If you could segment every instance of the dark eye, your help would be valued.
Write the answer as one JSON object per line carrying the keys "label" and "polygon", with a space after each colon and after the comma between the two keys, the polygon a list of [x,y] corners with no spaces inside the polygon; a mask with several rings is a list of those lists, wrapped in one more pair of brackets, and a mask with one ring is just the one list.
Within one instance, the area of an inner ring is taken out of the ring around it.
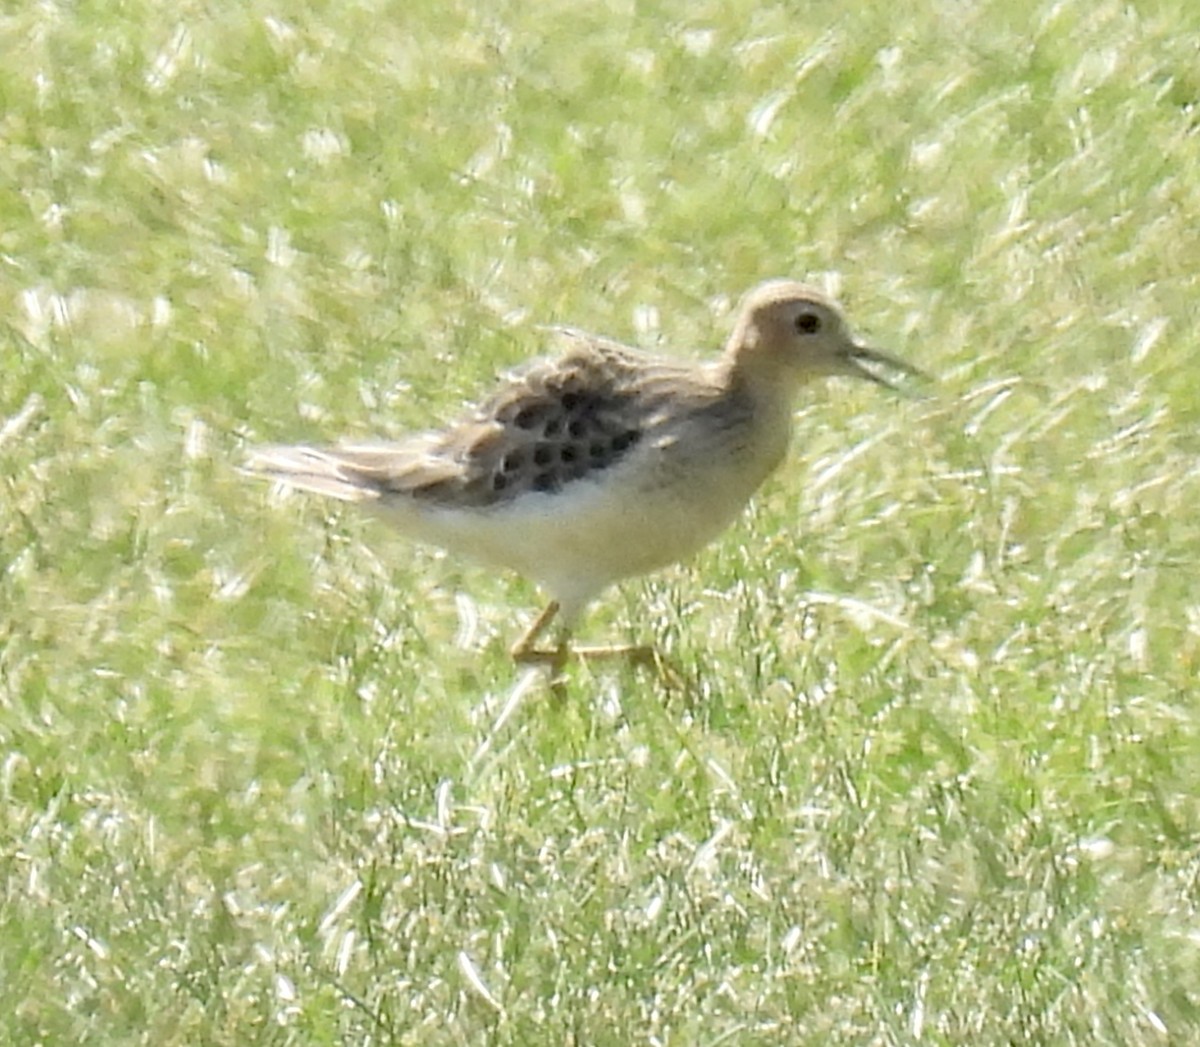
{"label": "dark eye", "polygon": [[802,312],[795,318],[795,327],[798,333],[808,335],[817,333],[821,328],[821,319],[815,312]]}

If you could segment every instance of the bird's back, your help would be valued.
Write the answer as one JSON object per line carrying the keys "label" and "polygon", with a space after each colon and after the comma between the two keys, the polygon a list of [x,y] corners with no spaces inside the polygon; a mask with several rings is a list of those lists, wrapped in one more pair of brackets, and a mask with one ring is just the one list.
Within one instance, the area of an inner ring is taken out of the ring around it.
{"label": "bird's back", "polygon": [[584,479],[594,479],[626,458],[636,447],[688,410],[703,410],[717,398],[717,389],[698,366],[645,355],[613,341],[565,329],[571,348],[564,356],[536,361],[507,376],[489,398],[447,428],[388,443],[345,444],[332,447],[276,446],[255,450],[245,469],[296,487],[351,501],[410,499],[430,509],[496,509],[530,494],[555,494]]}

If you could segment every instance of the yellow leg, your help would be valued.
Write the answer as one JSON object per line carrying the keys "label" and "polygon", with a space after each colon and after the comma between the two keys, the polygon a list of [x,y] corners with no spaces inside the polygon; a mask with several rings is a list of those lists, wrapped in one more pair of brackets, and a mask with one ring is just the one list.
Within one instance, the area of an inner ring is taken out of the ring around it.
{"label": "yellow leg", "polygon": [[548,671],[551,691],[555,698],[561,701],[567,697],[563,671],[569,652],[565,634],[554,648],[538,648],[537,642],[556,617],[560,609],[557,601],[550,601],[526,631],[510,648],[511,657],[519,664],[545,666]]}
{"label": "yellow leg", "polygon": [[570,655],[585,660],[599,661],[620,659],[627,660],[636,665],[655,666],[659,661],[658,651],[652,646],[626,644],[622,645],[578,646],[570,648]]}
{"label": "yellow leg", "polygon": [[551,600],[526,631],[510,648],[511,657],[519,664],[547,665],[557,670],[561,668],[567,657],[567,646],[564,638],[554,649],[538,648],[537,642],[559,612],[559,603]]}
{"label": "yellow leg", "polygon": [[511,657],[519,664],[544,666],[550,671],[552,691],[561,698],[564,693],[562,672],[569,658],[575,657],[583,661],[626,660],[635,665],[654,668],[670,684],[680,679],[654,647],[645,645],[612,645],[571,647],[565,633],[554,647],[539,647],[538,643],[561,609],[556,601],[551,601],[510,649]]}

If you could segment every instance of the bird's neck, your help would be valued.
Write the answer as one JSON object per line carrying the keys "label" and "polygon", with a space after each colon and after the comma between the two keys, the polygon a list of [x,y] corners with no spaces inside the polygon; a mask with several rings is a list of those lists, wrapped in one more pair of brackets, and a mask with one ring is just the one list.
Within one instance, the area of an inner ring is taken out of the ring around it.
{"label": "bird's neck", "polygon": [[787,419],[789,425],[800,387],[805,384],[806,375],[784,362],[758,356],[753,349],[742,346],[736,352],[728,348],[720,361],[720,379],[728,395],[741,399],[756,413],[768,418]]}
{"label": "bird's neck", "polygon": [[763,368],[739,365],[739,356],[728,355],[720,361],[720,380],[724,397],[738,405],[738,412],[746,421],[740,448],[746,458],[742,466],[747,480],[754,489],[776,468],[785,455],[791,438],[794,404],[798,387],[802,383],[794,373],[764,373]]}

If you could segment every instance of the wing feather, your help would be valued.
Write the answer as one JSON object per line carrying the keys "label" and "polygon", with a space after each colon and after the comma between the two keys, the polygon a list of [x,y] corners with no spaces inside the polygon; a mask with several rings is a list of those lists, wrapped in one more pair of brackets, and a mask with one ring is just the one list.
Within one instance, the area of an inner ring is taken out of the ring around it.
{"label": "wing feather", "polygon": [[444,507],[473,508],[501,504],[532,492],[552,493],[614,466],[666,420],[666,414],[692,402],[698,407],[712,400],[717,388],[685,363],[652,358],[611,340],[571,328],[554,329],[568,350],[561,358],[537,360],[506,377],[495,392],[475,410],[444,431],[427,433],[400,442],[329,447],[264,447],[253,454],[244,468],[293,486],[350,501],[367,501],[399,494]]}

